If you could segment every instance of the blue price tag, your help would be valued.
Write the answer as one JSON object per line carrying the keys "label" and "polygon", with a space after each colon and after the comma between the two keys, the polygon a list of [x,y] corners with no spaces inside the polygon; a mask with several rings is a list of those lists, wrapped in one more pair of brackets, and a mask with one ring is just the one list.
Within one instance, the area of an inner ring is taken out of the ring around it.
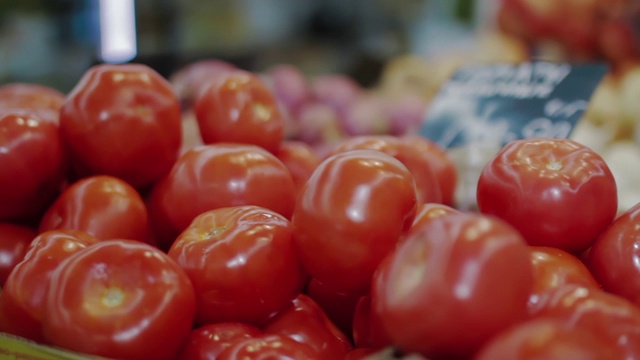
{"label": "blue price tag", "polygon": [[538,137],[566,138],[570,136],[573,129],[582,116],[594,91],[608,70],[605,64],[583,64],[577,65],[536,61],[519,64],[499,64],[467,66],[459,69],[442,88],[431,104],[425,120],[420,130],[421,135],[433,140],[445,148],[461,147],[469,143],[492,143],[503,145],[515,139]]}

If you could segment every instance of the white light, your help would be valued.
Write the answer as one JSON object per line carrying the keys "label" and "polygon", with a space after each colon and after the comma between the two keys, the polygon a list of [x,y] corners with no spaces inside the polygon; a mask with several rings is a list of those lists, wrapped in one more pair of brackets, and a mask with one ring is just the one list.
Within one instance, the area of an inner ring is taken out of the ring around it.
{"label": "white light", "polygon": [[120,63],[128,61],[134,58],[137,53],[136,28],[135,19],[135,7],[134,0],[99,0],[100,20],[100,38],[101,40],[100,53],[101,60],[108,63]]}

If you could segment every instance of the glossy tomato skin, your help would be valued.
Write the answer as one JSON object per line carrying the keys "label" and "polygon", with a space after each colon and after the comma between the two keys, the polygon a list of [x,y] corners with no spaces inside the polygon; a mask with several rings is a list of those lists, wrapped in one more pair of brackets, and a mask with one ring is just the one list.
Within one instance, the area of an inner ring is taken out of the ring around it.
{"label": "glossy tomato skin", "polygon": [[192,223],[176,240],[167,254],[182,267],[193,283],[198,302],[197,323],[204,324],[228,321],[242,322],[259,326],[263,324],[276,313],[288,307],[290,303],[301,291],[307,276],[302,269],[293,245],[291,224],[287,219],[273,211],[260,207],[247,205],[242,206],[222,208],[205,212],[194,219]]}
{"label": "glossy tomato skin", "polygon": [[216,360],[235,360],[239,359],[246,360],[308,360],[320,360],[324,359],[307,345],[303,344],[285,336],[277,335],[264,335],[264,336],[248,339],[234,344],[222,352]]}
{"label": "glossy tomato skin", "polygon": [[310,279],[306,286],[304,293],[320,306],[329,319],[345,334],[350,336],[352,332],[353,319],[357,303],[361,296],[356,294],[338,291],[327,286],[316,279]]}
{"label": "glossy tomato skin", "polygon": [[532,270],[527,245],[519,233],[505,222],[496,218],[480,214],[448,214],[437,218],[415,232],[410,232],[407,238],[380,266],[375,274],[372,295],[372,306],[392,342],[405,352],[418,352],[427,357],[444,358],[468,357],[474,353],[492,336],[526,318],[527,312],[526,304],[533,285]]}
{"label": "glossy tomato skin", "polygon": [[178,99],[167,80],[148,66],[140,64],[99,64],[88,69],[67,96],[60,112],[60,127],[61,133],[70,151],[72,162],[76,171],[81,176],[100,174],[112,175],[121,178],[137,188],[147,186],[154,183],[167,173],[179,155],[182,137],[180,105]]}
{"label": "glossy tomato skin", "polygon": [[14,268],[3,287],[0,302],[0,308],[8,321],[6,332],[38,342],[44,342],[41,323],[43,316],[45,296],[47,291],[52,273],[62,261],[72,254],[100,241],[90,234],[76,230],[52,230],[40,234],[34,237],[23,260]]}
{"label": "glossy tomato skin", "polygon": [[353,335],[355,347],[379,350],[386,347],[393,345],[381,322],[379,314],[372,309],[370,295],[365,295],[360,298],[356,307],[353,319]]}
{"label": "glossy tomato skin", "polygon": [[73,229],[86,232],[102,240],[119,238],[143,241],[147,240],[148,220],[148,213],[143,199],[138,191],[122,179],[105,175],[95,175],[77,181],[64,190],[42,217],[39,228],[40,232],[56,229]]}
{"label": "glossy tomato skin", "polygon": [[183,270],[168,256],[152,246],[132,240],[105,240],[72,254],[59,265],[52,275],[45,302],[43,329],[46,340],[53,345],[88,354],[121,359],[175,359],[191,330],[194,319],[196,303],[192,285]]}
{"label": "glossy tomato skin", "polygon": [[268,334],[275,334],[288,337],[309,346],[323,359],[342,359],[353,347],[346,335],[332,323],[319,305],[306,295],[301,294],[292,301],[292,306],[282,312],[275,317],[264,327],[264,331]]}
{"label": "glossy tomato skin", "polygon": [[640,253],[640,233],[638,227],[640,220],[640,203],[620,215],[599,237],[591,248],[588,255],[588,265],[591,272],[605,290],[619,295],[640,306],[640,267],[637,260]]}
{"label": "glossy tomato skin", "polygon": [[227,348],[240,341],[256,337],[262,336],[263,332],[257,327],[246,324],[234,322],[225,322],[223,323],[208,324],[192,330],[178,358],[180,360],[206,360],[215,359]]}
{"label": "glossy tomato skin", "polygon": [[277,153],[284,138],[284,118],[280,111],[277,101],[271,91],[258,76],[247,71],[237,70],[226,73],[214,81],[198,96],[194,108],[203,142],[207,144],[221,142],[230,142],[252,144],[262,147],[272,153]]}
{"label": "glossy tomato skin", "polygon": [[5,84],[0,87],[0,113],[5,112],[19,112],[23,114],[30,113],[35,115],[42,120],[58,124],[59,112],[65,98],[65,94],[54,88],[36,83],[15,82]]}
{"label": "glossy tomato skin", "polygon": [[280,149],[276,155],[281,162],[288,168],[293,178],[297,194],[301,189],[320,162],[320,158],[311,145],[301,141],[290,140],[286,140],[282,142]]}
{"label": "glossy tomato skin", "polygon": [[262,206],[275,211],[290,219],[295,203],[295,186],[291,175],[285,165],[272,154],[257,146],[231,143],[219,143],[192,148],[180,157],[166,178],[154,188],[150,203],[153,223],[159,223],[164,229],[158,235],[160,242],[170,245],[175,239],[191,222],[198,215],[206,211],[223,207],[246,205]]}
{"label": "glossy tomato skin", "polygon": [[17,264],[21,262],[27,252],[29,245],[36,236],[35,230],[25,226],[9,223],[0,223],[0,287],[3,286],[6,280]]}
{"label": "glossy tomato skin", "polygon": [[514,141],[504,146],[484,168],[479,179],[477,189],[477,200],[480,211],[497,216],[505,220],[521,232],[530,245],[557,247],[572,253],[578,253],[589,247],[597,237],[613,220],[617,211],[617,188],[612,174],[602,157],[587,147],[569,139],[554,139],[535,138]]}
{"label": "glossy tomato skin", "polygon": [[67,169],[67,160],[63,142],[58,133],[57,126],[53,123],[40,121],[37,117],[27,114],[19,114],[14,112],[0,113],[0,169],[0,221],[28,220],[39,217],[55,198],[66,177]]}
{"label": "glossy tomato skin", "polygon": [[395,246],[404,230],[408,228],[413,220],[417,205],[415,183],[410,172],[401,162],[389,155],[376,150],[353,150],[335,154],[327,158],[318,166],[305,185],[297,201],[292,220],[295,244],[304,267],[312,277],[332,288],[354,294],[365,294],[370,287],[372,275],[379,263]]}
{"label": "glossy tomato skin", "polygon": [[538,319],[523,322],[502,332],[483,346],[473,360],[511,360],[515,359],[524,360],[544,359],[549,360],[602,360],[622,358],[622,354],[617,354],[616,345],[599,338],[587,330],[570,326],[562,322],[550,319]]}

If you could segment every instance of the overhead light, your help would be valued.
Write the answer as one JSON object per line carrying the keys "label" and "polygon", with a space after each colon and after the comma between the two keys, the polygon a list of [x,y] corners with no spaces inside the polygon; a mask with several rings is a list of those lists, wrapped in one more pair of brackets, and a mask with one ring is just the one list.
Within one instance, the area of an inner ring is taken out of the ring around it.
{"label": "overhead light", "polygon": [[112,63],[122,63],[132,60],[137,54],[136,24],[135,13],[135,4],[134,0],[99,0],[100,24],[100,57],[103,62]]}

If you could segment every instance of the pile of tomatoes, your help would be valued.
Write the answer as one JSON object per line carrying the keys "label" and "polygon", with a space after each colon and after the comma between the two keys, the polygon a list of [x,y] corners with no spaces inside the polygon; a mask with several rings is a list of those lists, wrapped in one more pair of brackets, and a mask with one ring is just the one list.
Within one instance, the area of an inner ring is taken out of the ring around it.
{"label": "pile of tomatoes", "polygon": [[[361,359],[392,349],[393,356],[415,355],[431,359],[622,359],[640,357],[640,276],[637,207],[617,216],[617,188],[610,170],[598,154],[575,141],[560,139],[521,139],[504,146],[487,164],[478,180],[478,211],[456,210],[455,195],[459,172],[444,150],[419,135],[362,135],[345,138],[321,152],[304,141],[287,137],[290,121],[273,89],[254,73],[225,66],[193,88],[188,102],[156,71],[139,64],[99,65],[90,68],[67,95],[34,83],[0,86],[0,331],[40,343],[90,355],[119,359]],[[198,139],[187,138],[184,116],[193,111]]]}

